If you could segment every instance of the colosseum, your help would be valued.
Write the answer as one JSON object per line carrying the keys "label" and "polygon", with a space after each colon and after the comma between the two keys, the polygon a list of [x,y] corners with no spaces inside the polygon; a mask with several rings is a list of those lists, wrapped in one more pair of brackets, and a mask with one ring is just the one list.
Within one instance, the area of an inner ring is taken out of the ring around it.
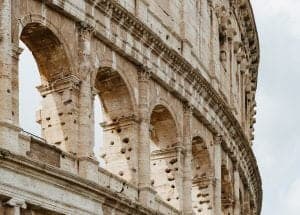
{"label": "colosseum", "polygon": [[[0,0],[0,201],[0,215],[123,215],[128,214],[155,215],[260,215],[262,199],[261,179],[252,147],[255,118],[255,97],[259,57],[259,42],[250,0]],[[41,137],[33,136],[20,127],[18,62],[21,53],[20,40],[29,48],[37,62],[41,84],[37,88],[41,96],[41,109],[36,111],[36,121],[41,126]],[[94,137],[100,133],[93,128],[95,123],[104,130],[100,151],[94,151]],[[97,97],[101,100],[103,122],[95,122],[94,111],[94,102]]]}

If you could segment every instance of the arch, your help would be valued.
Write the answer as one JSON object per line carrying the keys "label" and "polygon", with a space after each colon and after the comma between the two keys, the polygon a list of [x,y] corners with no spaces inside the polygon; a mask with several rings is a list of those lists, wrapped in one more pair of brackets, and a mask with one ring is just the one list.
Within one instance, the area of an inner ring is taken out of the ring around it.
{"label": "arch", "polygon": [[210,207],[212,207],[212,196],[209,196],[212,194],[211,189],[211,179],[213,174],[213,170],[210,156],[207,144],[201,136],[194,136],[192,140],[192,202],[194,214],[204,214],[209,213]]}
{"label": "arch", "polygon": [[33,24],[37,24],[46,28],[57,38],[60,44],[64,51],[65,56],[69,60],[67,61],[70,68],[70,72],[71,70],[74,74],[75,69],[74,65],[70,63],[72,58],[71,52],[71,48],[69,46],[68,40],[67,40],[59,29],[46,17],[42,16],[38,14],[29,14],[19,19],[18,27],[18,31],[16,31],[20,34],[18,35],[18,39],[21,39],[21,36],[24,30],[28,25]]}
{"label": "arch", "polygon": [[[137,147],[138,139],[138,125],[135,112],[135,105],[130,86],[126,80],[122,76],[120,72],[109,67],[101,67],[92,78],[92,81],[96,90],[101,103],[104,122],[100,123],[103,129],[103,143],[101,149],[100,148],[101,157],[104,161],[103,168],[119,176],[133,184],[137,184],[138,164],[137,154],[138,146]],[[99,135],[96,131],[95,135]]]}
{"label": "arch", "polygon": [[79,88],[79,81],[72,73],[72,68],[70,58],[66,49],[65,43],[61,41],[63,37],[58,33],[59,31],[43,17],[36,15],[27,16],[20,20],[19,29],[19,38],[29,49],[32,53],[36,61],[41,79],[41,86],[37,87],[43,98],[41,102],[42,109],[37,111],[37,122],[41,125],[42,131],[42,136],[50,144],[54,144],[65,151],[76,153],[77,151],[76,137],[72,131],[67,127],[72,126],[76,130],[77,119],[74,110],[77,100],[77,92]]}
{"label": "arch", "polygon": [[151,176],[151,184],[161,198],[179,210],[180,204],[180,195],[181,183],[179,175],[181,168],[181,161],[182,159],[178,142],[178,132],[175,120],[172,115],[168,108],[164,105],[158,104],[152,109],[150,119],[150,151],[151,153],[150,157],[151,163],[150,162]]}
{"label": "arch", "polygon": [[54,33],[51,29],[41,23],[37,22],[32,22],[27,24],[23,28],[20,34],[20,38],[32,52],[38,66],[42,81],[42,83],[46,83],[62,77],[67,76],[71,74],[71,65],[63,44],[60,40]]}
{"label": "arch", "polygon": [[[117,117],[127,117],[130,115],[136,115],[136,104],[131,86],[127,80],[122,73],[109,67],[101,67],[96,73],[92,81],[97,92],[102,102],[103,110],[105,114],[105,121],[110,120],[114,121]],[[117,109],[113,109],[113,106],[111,102],[117,101],[122,102],[119,104]]]}
{"label": "arch", "polygon": [[[161,106],[165,107],[168,111],[168,114],[169,112],[171,118],[173,119],[175,124],[175,128],[177,132],[177,138],[180,139],[181,139],[182,135],[182,130],[181,132],[180,126],[178,122],[178,118],[176,114],[174,114],[178,112],[178,110],[176,111],[170,104],[166,99],[160,97],[154,102],[150,103],[149,112],[148,120],[149,119],[151,119],[152,114],[155,108],[159,106]],[[181,144],[181,142],[178,143]]]}

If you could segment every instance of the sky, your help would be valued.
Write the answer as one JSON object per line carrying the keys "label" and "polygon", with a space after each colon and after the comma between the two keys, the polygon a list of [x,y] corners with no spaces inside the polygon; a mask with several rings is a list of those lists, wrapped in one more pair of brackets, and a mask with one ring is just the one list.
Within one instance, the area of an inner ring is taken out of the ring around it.
{"label": "sky", "polygon": [[300,87],[300,72],[299,68],[300,60],[300,0],[252,0],[252,5],[254,10],[260,42],[260,50],[261,55],[258,79],[257,104],[257,122],[255,128],[255,134],[254,149],[262,176],[264,197],[262,215],[300,215],[300,147],[299,143],[300,133],[300,113],[296,110],[300,110],[300,101],[299,97]]}
{"label": "sky", "polygon": [[[300,99],[298,94],[300,91],[300,68],[298,72],[298,64],[300,64],[300,0],[251,0],[256,20],[260,43],[260,51],[261,55],[258,79],[258,87],[256,96],[257,102],[257,111],[255,131],[254,151],[257,159],[263,182],[263,202],[262,215],[300,215],[300,146],[298,141],[300,137],[300,113],[296,110],[300,110]],[[40,127],[35,121],[35,110],[39,109],[40,96],[35,87],[40,84],[38,72],[35,62],[29,50],[22,44],[20,45],[25,49],[20,58],[20,119],[21,127],[35,134],[40,135]],[[101,139],[99,122],[101,122],[101,118],[100,109],[95,109],[96,118],[95,131],[100,134],[96,136],[96,143],[99,143]],[[94,151],[99,151],[99,144],[97,144]],[[99,100],[95,101],[99,104]]]}

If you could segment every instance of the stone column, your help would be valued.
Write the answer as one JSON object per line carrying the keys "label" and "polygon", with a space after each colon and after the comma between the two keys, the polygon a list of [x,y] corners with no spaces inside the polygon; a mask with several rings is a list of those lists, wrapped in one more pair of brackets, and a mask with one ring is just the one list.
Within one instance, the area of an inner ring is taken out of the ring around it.
{"label": "stone column", "polygon": [[191,197],[192,191],[192,137],[191,133],[192,125],[192,119],[193,109],[191,105],[189,104],[184,104],[184,109],[183,130],[183,144],[185,149],[184,153],[184,157],[183,178],[183,214],[187,215],[192,214],[192,195]]}
{"label": "stone column", "polygon": [[234,215],[240,215],[240,198],[239,194],[240,186],[240,178],[238,168],[238,166],[236,162],[234,165]]}
{"label": "stone column", "polygon": [[12,110],[13,124],[17,126],[19,126],[19,57],[23,50],[24,49],[20,48],[18,44],[13,46],[13,55],[12,74]]}
{"label": "stone column", "polygon": [[210,73],[212,81],[212,86],[217,90],[219,89],[220,73],[220,50],[219,31],[219,26],[218,19],[216,13],[212,4],[212,2],[209,3],[209,4],[211,12],[211,35],[210,44],[211,48],[210,65]]}
{"label": "stone column", "polygon": [[183,202],[185,201],[185,197],[183,191],[183,189],[184,165],[185,160],[184,162],[183,150],[182,146],[178,140],[178,145],[180,146],[176,147],[176,156],[178,160],[178,170],[176,174],[175,175],[176,180],[177,178],[176,188],[178,192],[179,198],[179,210],[183,210]]}
{"label": "stone column", "polygon": [[4,214],[7,215],[21,215],[21,209],[26,209],[27,207],[27,206],[24,200],[12,198],[13,199],[11,199],[7,202],[5,204],[7,207]]}
{"label": "stone column", "polygon": [[150,167],[150,136],[149,132],[150,122],[149,104],[150,96],[150,72],[148,68],[141,67],[138,72],[139,88],[139,117],[140,121],[139,130],[138,155],[138,161],[139,179],[138,186],[140,190],[140,194],[139,199],[143,204],[148,205],[150,200],[150,186],[151,188],[150,180],[150,176],[151,172]]}
{"label": "stone column", "polygon": [[0,60],[0,124],[0,147],[5,148],[12,151],[16,153],[21,153],[21,152],[18,146],[18,136],[19,128],[14,124],[13,115],[12,90],[13,92],[12,79],[12,71],[13,57],[12,46],[13,48],[12,39],[12,33],[11,28],[12,24],[11,9],[11,0],[2,0],[0,3]]}
{"label": "stone column", "polygon": [[222,137],[220,136],[216,136],[214,140],[214,214],[217,215],[221,215],[222,213],[222,203],[221,199],[222,187],[221,168],[222,158],[222,147],[221,149]]}
{"label": "stone column", "polygon": [[81,79],[81,84],[79,98],[79,112],[78,151],[78,155],[81,157],[94,157],[93,149],[94,145],[94,123],[93,108],[94,96],[92,90],[95,83],[91,83],[91,74],[92,70],[91,61],[91,41],[94,30],[93,27],[86,23],[81,22],[77,24],[79,35],[79,72]]}

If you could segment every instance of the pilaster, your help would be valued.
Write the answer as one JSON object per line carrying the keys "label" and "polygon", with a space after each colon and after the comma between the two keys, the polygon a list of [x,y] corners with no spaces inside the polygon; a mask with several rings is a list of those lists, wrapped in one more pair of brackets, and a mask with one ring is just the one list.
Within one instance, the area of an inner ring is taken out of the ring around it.
{"label": "pilaster", "polygon": [[150,126],[149,112],[150,90],[150,73],[149,68],[140,67],[138,73],[139,87],[138,85],[139,93],[139,117],[140,121],[139,130],[138,158],[139,176],[139,181],[138,185],[140,192],[139,200],[146,206],[150,204],[149,192],[146,188],[151,188],[150,179],[150,136],[149,132]]}
{"label": "pilaster", "polygon": [[222,181],[221,174],[222,154],[222,150],[221,145],[222,141],[222,137],[218,135],[218,136],[215,137],[214,142],[214,214],[217,215],[221,215],[222,213],[222,203],[221,199],[222,195]]}
{"label": "pilaster", "polygon": [[0,125],[0,147],[4,148],[19,154],[22,153],[18,145],[18,134],[20,130],[15,123],[14,117],[13,104],[13,88],[12,81],[13,57],[12,31],[11,28],[12,24],[11,5],[11,0],[4,0],[0,2],[0,60]]}
{"label": "pilaster", "polygon": [[234,191],[234,215],[240,215],[240,195],[239,197],[240,189],[240,179],[238,167],[236,162],[234,165],[234,183],[233,187]]}
{"label": "pilaster", "polygon": [[183,107],[184,111],[183,126],[183,145],[185,149],[184,151],[184,155],[183,176],[183,214],[187,215],[192,214],[192,195],[191,197],[192,191],[192,135],[191,137],[192,121],[193,107],[189,104],[184,102]]}
{"label": "pilaster", "polygon": [[79,72],[81,79],[81,83],[79,97],[79,113],[78,144],[78,150],[77,154],[81,157],[94,157],[93,149],[94,145],[94,115],[93,110],[94,96],[92,91],[93,87],[93,83],[91,83],[91,74],[92,70],[91,59],[91,42],[94,30],[94,28],[86,23],[82,22],[77,23],[79,48],[78,52],[79,64]]}

